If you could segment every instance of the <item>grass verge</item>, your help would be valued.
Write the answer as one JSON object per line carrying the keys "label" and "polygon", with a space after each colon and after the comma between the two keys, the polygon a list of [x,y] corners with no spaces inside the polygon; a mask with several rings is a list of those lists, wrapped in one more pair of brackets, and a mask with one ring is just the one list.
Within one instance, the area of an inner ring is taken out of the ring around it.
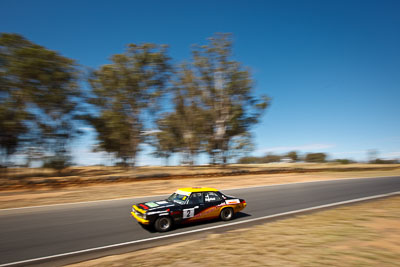
{"label": "grass verge", "polygon": [[244,266],[386,266],[397,266],[400,261],[400,196],[357,204],[300,216],[280,221],[273,222],[249,228],[232,231],[221,234],[212,234],[203,239],[177,243],[172,245],[153,248],[120,255],[110,256],[77,264],[69,265],[70,267],[113,266],[216,266],[236,266],[240,263]]}
{"label": "grass verge", "polygon": [[130,168],[93,166],[91,167],[70,167],[58,172],[49,169],[37,168],[19,168],[3,169],[0,175],[0,191],[12,190],[31,189],[31,190],[40,189],[73,187],[80,186],[79,187],[103,184],[111,184],[144,181],[165,180],[200,178],[210,178],[230,176],[234,177],[246,175],[259,175],[309,173],[342,172],[367,171],[387,171],[400,169],[400,164],[351,164],[321,163],[272,163],[268,164],[235,164],[224,166],[180,166],[162,167],[158,166]]}

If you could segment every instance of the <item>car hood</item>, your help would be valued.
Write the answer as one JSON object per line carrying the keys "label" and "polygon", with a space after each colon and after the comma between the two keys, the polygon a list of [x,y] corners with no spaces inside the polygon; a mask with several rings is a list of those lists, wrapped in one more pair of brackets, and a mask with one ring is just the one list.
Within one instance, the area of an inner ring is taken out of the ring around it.
{"label": "car hood", "polygon": [[137,204],[136,205],[138,208],[143,210],[147,212],[151,211],[155,211],[164,210],[167,208],[169,208],[179,206],[178,204],[164,200],[161,200],[157,201],[153,201],[145,202]]}

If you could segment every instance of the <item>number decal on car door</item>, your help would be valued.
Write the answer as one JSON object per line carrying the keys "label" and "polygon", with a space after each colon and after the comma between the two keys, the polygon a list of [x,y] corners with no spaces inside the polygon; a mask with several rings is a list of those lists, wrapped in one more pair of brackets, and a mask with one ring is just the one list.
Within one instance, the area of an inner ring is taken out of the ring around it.
{"label": "number decal on car door", "polygon": [[190,218],[194,216],[194,208],[190,208],[192,209],[183,209],[183,219]]}

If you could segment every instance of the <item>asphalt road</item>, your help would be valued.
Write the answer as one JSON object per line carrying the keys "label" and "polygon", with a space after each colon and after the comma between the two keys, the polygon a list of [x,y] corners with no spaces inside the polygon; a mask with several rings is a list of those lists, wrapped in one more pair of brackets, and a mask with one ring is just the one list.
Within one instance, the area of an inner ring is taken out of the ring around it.
{"label": "asphalt road", "polygon": [[[93,248],[177,233],[191,231],[196,229],[227,223],[219,221],[177,228],[171,232],[161,234],[147,231],[137,224],[130,214],[132,203],[166,198],[166,196],[153,197],[128,199],[51,206],[31,208],[0,210],[0,265],[20,261]],[[239,221],[327,204],[359,198],[400,191],[400,177],[351,179],[306,183],[291,184],[228,190],[222,191],[228,194],[245,199],[249,206],[233,221]]]}

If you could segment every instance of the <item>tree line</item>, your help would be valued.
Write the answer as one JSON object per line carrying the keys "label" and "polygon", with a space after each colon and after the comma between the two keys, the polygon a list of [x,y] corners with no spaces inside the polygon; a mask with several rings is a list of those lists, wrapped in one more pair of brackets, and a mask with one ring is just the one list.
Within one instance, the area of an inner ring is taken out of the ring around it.
{"label": "tree line", "polygon": [[[311,153],[307,153],[301,154],[296,151],[291,151],[284,154],[277,154],[269,153],[263,156],[257,157],[251,156],[247,156],[239,158],[237,162],[240,164],[258,164],[280,162],[296,162],[319,163],[323,163],[332,162],[342,164],[346,164],[357,163],[357,161],[352,159],[344,158],[339,158],[329,159],[329,154],[321,152]],[[382,159],[375,157],[370,157],[366,163],[375,164],[399,164],[400,162],[398,159]]]}
{"label": "tree line", "polygon": [[[238,161],[238,163],[243,164],[267,163],[280,162],[296,162],[301,161],[313,163],[322,163],[327,162],[327,154],[322,152],[314,153],[308,153],[301,155],[296,151],[291,151],[281,155],[269,153],[264,156],[256,157],[241,157]],[[333,161],[335,161],[346,164],[347,163],[354,163],[354,161],[346,159],[338,159]]]}
{"label": "tree line", "polygon": [[71,141],[82,134],[81,128],[88,124],[96,130],[98,143],[95,151],[104,151],[112,155],[124,165],[135,166],[142,144],[148,144],[154,147],[154,155],[168,160],[175,153],[181,154],[181,162],[193,165],[199,153],[207,153],[211,164],[226,164],[229,159],[252,149],[251,127],[257,124],[271,101],[266,95],[258,96],[254,94],[254,83],[249,70],[232,57],[232,36],[228,34],[216,34],[208,40],[206,44],[193,46],[191,58],[179,64],[173,64],[166,45],[158,45],[150,43],[128,45],[123,53],[112,55],[108,64],[90,70],[80,65],[74,60],[32,42],[17,34],[1,33],[0,38],[0,149],[1,165],[6,166],[12,155],[23,154],[28,166],[34,161],[41,161],[46,166],[61,169],[71,163]]}

